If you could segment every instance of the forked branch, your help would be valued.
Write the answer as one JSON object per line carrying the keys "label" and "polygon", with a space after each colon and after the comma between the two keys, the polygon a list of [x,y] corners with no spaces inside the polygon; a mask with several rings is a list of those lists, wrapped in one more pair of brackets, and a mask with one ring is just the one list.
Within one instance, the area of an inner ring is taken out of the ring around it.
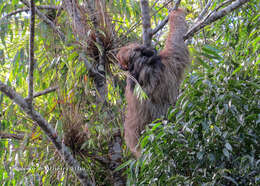
{"label": "forked branch", "polygon": [[[30,8],[21,8],[19,9],[18,9],[12,12],[7,14],[0,19],[0,22],[3,20],[10,18],[10,17],[23,12],[27,12],[30,11]],[[38,9],[53,10],[57,10],[61,8],[60,6],[46,5],[40,5],[35,7]]]}
{"label": "forked branch", "polygon": [[220,10],[218,10],[219,8],[216,9],[209,13],[209,16],[204,17],[202,20],[198,20],[198,22],[194,24],[194,26],[190,29],[188,31],[185,35],[184,38],[185,40],[191,37],[197,32],[206,26],[210,24],[223,17],[229,13],[240,7],[244,4],[250,1],[251,0],[236,0],[231,4]]}
{"label": "forked branch", "polygon": [[33,94],[33,98],[34,98],[44,95],[48,94],[48,93],[56,91],[59,87],[57,86],[53,86],[55,87],[51,87],[46,89]]}
{"label": "forked branch", "polygon": [[[226,1],[225,1],[221,4],[214,10],[208,14],[206,15],[207,12],[212,3],[212,1],[209,1],[205,7],[202,12],[198,17],[196,22],[195,22],[194,26],[191,27],[185,35],[184,38],[185,40],[191,37],[200,30],[206,26],[209,25],[219,19],[223,17],[229,13],[240,7],[244,4],[250,1],[251,0],[228,0]],[[168,21],[168,15],[156,28],[152,30],[151,35],[153,35],[155,34],[165,26]],[[173,9],[171,10],[173,10],[177,9],[180,3],[180,0],[177,0],[177,1]],[[226,5],[230,3],[232,3],[231,4],[227,6]],[[227,7],[223,8],[221,7],[225,6]]]}
{"label": "forked branch", "polygon": [[[151,35],[154,35],[166,25],[168,21],[169,17],[168,15],[156,28],[152,30]],[[179,7],[181,0],[177,0],[174,7],[169,11],[171,11],[175,10]]]}
{"label": "forked branch", "polygon": [[[46,23],[58,34],[62,41],[66,40],[65,39],[65,35],[59,30],[61,29],[58,29],[54,23],[46,16],[37,8],[35,8],[35,11],[38,16]],[[29,2],[26,0],[19,0],[29,8],[30,6]]]}

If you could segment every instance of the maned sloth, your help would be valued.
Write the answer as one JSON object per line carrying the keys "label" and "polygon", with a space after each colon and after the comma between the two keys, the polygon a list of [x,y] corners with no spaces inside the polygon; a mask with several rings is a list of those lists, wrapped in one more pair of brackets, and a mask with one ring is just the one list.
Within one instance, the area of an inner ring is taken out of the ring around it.
{"label": "maned sloth", "polygon": [[157,118],[165,115],[170,105],[175,105],[179,90],[179,86],[182,81],[185,67],[190,63],[188,50],[184,42],[183,36],[187,31],[187,25],[185,19],[185,12],[181,9],[179,9],[170,13],[169,20],[170,31],[166,41],[165,47],[158,55],[155,49],[142,46],[138,44],[131,44],[121,48],[117,55],[120,65],[123,70],[128,70],[131,75],[136,79],[144,91],[148,95],[148,99],[140,101],[134,93],[135,82],[129,77],[127,78],[126,95],[127,103],[128,103],[126,116],[124,125],[126,145],[130,148],[131,152],[138,158],[140,155],[140,151],[137,145],[141,132],[145,126]]}

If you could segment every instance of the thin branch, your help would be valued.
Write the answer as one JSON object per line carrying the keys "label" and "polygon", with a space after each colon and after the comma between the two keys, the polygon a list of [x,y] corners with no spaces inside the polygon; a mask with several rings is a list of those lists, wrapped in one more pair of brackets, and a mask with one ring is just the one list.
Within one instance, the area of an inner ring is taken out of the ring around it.
{"label": "thin branch", "polygon": [[24,136],[23,134],[13,134],[0,132],[0,139],[12,139],[21,140],[25,137]]}
{"label": "thin branch", "polygon": [[217,6],[213,12],[218,10],[224,6],[231,3],[232,2],[236,0],[227,0],[225,1],[218,6]]}
{"label": "thin branch", "polygon": [[156,16],[158,12],[159,12],[164,8],[170,4],[173,0],[168,0],[167,2],[162,5],[159,9],[154,12],[151,16],[152,18],[155,14]]}
{"label": "thin branch", "polygon": [[33,76],[34,68],[34,46],[35,28],[35,4],[34,0],[31,0],[30,7],[30,35],[29,52],[29,69],[28,86],[28,104],[31,109],[32,109],[33,94],[34,88],[34,84],[33,80],[34,80]]}
{"label": "thin branch", "polygon": [[36,122],[48,137],[48,139],[52,142],[62,158],[67,163],[83,185],[91,186],[96,184],[91,181],[90,177],[86,174],[85,169],[82,168],[78,162],[73,156],[70,151],[62,142],[56,131],[54,129],[39,113],[32,108],[33,109],[30,109],[29,104],[18,94],[11,88],[0,81],[0,91],[2,92],[17,104],[32,120]]}
{"label": "thin branch", "polygon": [[198,22],[203,19],[204,21],[214,13],[218,11],[219,9],[228,4],[229,4],[235,0],[227,0],[225,1],[216,7],[213,11],[209,12],[206,16],[203,17],[202,15],[200,18],[200,16],[196,19],[195,24],[192,25],[192,27],[198,23],[196,22]]}
{"label": "thin branch", "polygon": [[[154,7],[157,3],[159,0],[155,0],[155,1],[151,7],[151,8],[155,8]],[[171,0],[171,1],[172,1],[173,0]]]}
{"label": "thin branch", "polygon": [[[42,91],[40,91],[34,94],[33,97],[34,98],[44,95],[45,95],[58,89],[60,87],[56,86],[55,87],[51,87],[46,89]],[[25,98],[25,101],[28,101],[29,98]]]}
{"label": "thin branch", "polygon": [[140,24],[141,20],[140,18],[134,25],[132,25],[126,33],[125,35],[128,35],[130,33]]}
{"label": "thin branch", "polygon": [[[36,13],[46,24],[50,25],[51,28],[58,34],[62,41],[64,41],[65,40],[65,36],[56,26],[50,19],[46,16],[37,8],[35,8]],[[28,7],[30,6],[28,2],[26,1],[28,0],[19,0]]]}
{"label": "thin branch", "polygon": [[236,0],[236,1],[224,8],[218,11],[215,10],[213,10],[217,12],[213,13],[208,14],[211,16],[208,16],[200,21],[199,21],[185,34],[184,38],[185,40],[191,37],[197,32],[201,29],[217,20],[223,17],[234,10],[240,7],[244,4],[250,1],[251,0]]}
{"label": "thin branch", "polygon": [[[168,22],[169,16],[167,16],[156,28],[151,31],[151,36],[155,35],[158,31],[162,29],[166,24]],[[175,4],[174,8],[173,8],[168,12],[175,10],[179,7],[181,0],[177,0]]]}
{"label": "thin branch", "polygon": [[[31,9],[29,8],[20,8],[22,9],[18,9],[4,16],[0,19],[0,22],[5,19],[8,19],[10,17],[23,12],[27,12]],[[50,9],[57,10],[61,8],[60,6],[46,5],[38,5],[40,6],[35,6],[39,9]]]}
{"label": "thin branch", "polygon": [[149,11],[149,4],[148,0],[142,0],[140,1],[141,5],[142,18],[143,32],[143,44],[148,47],[151,46],[151,37],[152,39],[151,30],[151,25]]}
{"label": "thin branch", "polygon": [[212,4],[212,0],[209,0],[205,7],[202,11],[197,18],[197,21],[201,20],[206,13],[207,13],[209,8]]}
{"label": "thin branch", "polygon": [[53,86],[55,87],[51,87],[39,92],[38,92],[33,95],[34,98],[44,95],[48,94],[48,93],[56,91],[59,87],[57,86]]}

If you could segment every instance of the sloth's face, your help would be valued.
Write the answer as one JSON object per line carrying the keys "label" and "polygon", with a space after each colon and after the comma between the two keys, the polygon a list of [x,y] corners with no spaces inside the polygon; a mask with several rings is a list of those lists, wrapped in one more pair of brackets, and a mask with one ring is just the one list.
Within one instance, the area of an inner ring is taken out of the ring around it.
{"label": "sloth's face", "polygon": [[128,45],[121,48],[118,53],[117,56],[118,61],[119,65],[122,70],[127,71],[129,69],[130,57],[132,56],[133,52],[136,48],[140,47],[140,45],[136,43],[134,43],[129,45]]}

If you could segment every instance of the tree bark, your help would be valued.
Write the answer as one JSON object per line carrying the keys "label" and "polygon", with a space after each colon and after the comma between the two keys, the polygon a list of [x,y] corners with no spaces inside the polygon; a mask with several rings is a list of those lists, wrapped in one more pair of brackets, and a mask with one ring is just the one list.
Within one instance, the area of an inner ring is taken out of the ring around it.
{"label": "tree bark", "polygon": [[0,132],[0,139],[6,139],[4,138],[8,139],[12,139],[21,140],[25,137],[24,136],[23,134],[13,134]]}
{"label": "tree bark", "polygon": [[31,0],[30,7],[30,35],[29,52],[29,69],[28,86],[28,97],[27,101],[30,108],[32,109],[33,96],[34,86],[34,75],[33,77],[34,69],[34,45],[35,27],[35,4],[34,0]]}
{"label": "tree bark", "polygon": [[152,40],[151,30],[150,15],[149,4],[148,0],[142,0],[140,1],[141,5],[142,18],[143,32],[143,44],[148,47],[152,46],[151,45],[151,38]]}

